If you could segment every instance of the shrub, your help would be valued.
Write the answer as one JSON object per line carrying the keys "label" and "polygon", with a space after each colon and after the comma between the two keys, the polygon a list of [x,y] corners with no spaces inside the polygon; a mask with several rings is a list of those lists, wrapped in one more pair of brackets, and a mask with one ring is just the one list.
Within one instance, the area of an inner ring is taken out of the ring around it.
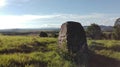
{"label": "shrub", "polygon": [[48,34],[45,32],[40,32],[40,35],[38,36],[43,37],[48,37]]}
{"label": "shrub", "polygon": [[101,31],[101,27],[100,29],[99,25],[95,24],[91,24],[91,26],[87,27],[86,32],[88,37],[90,37],[92,39],[101,39],[102,32]]}

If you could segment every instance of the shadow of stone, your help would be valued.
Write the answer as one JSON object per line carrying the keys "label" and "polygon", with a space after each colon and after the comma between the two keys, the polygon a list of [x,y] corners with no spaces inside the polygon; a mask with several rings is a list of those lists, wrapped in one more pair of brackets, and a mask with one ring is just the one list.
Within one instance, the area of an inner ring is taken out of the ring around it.
{"label": "shadow of stone", "polygon": [[97,54],[91,54],[90,59],[89,57],[89,62],[88,67],[120,67],[120,61],[118,60],[116,60],[112,58],[107,57]]}
{"label": "shadow of stone", "polygon": [[84,53],[79,52],[77,53],[72,54],[68,53],[65,53],[59,54],[62,58],[71,62],[72,62],[72,66],[70,67],[88,67],[88,57],[89,59],[88,55],[89,57],[88,52],[84,52]]}

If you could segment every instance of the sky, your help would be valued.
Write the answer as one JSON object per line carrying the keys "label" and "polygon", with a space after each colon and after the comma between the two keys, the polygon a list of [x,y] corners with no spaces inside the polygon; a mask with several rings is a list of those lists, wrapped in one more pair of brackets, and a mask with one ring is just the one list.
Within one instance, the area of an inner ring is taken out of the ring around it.
{"label": "sky", "polygon": [[89,24],[95,23],[99,25],[113,26],[114,24],[116,19],[120,17],[120,0],[0,0],[0,29],[5,29],[22,28],[54,28],[58,28],[62,25],[61,24],[67,21],[74,21],[79,22],[84,26],[91,25]]}

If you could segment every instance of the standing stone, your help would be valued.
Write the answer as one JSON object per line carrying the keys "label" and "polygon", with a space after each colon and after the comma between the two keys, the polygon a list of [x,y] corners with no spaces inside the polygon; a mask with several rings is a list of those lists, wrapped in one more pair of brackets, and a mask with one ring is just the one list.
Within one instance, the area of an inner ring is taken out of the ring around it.
{"label": "standing stone", "polygon": [[85,32],[81,24],[77,22],[71,21],[69,21],[67,22],[63,24],[62,23],[61,29],[59,33],[59,38],[58,36],[59,44],[59,48],[64,49],[62,50],[66,50],[70,53],[78,53],[76,52],[87,50],[87,44]]}
{"label": "standing stone", "polygon": [[[88,48],[87,46],[87,42],[85,32],[81,24],[77,22],[72,21],[68,21],[68,22],[62,24],[59,34],[58,41],[59,39],[58,44],[59,42],[59,47],[61,51],[65,52],[70,55],[72,60],[78,64],[80,63],[81,60],[81,63],[87,63],[85,62],[84,61],[86,56],[85,56],[87,52]],[[80,57],[81,55],[81,59]]]}

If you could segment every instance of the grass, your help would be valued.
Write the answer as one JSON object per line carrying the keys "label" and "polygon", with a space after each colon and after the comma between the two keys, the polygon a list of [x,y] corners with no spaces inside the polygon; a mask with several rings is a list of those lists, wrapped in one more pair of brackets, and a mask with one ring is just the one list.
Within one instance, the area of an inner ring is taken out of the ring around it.
{"label": "grass", "polygon": [[[60,67],[74,67],[74,63],[73,63],[70,61],[63,58],[58,54],[57,50],[60,50],[58,49],[57,48],[57,38],[49,38],[51,37],[47,38],[36,37],[28,36],[4,36],[0,35],[0,67],[57,67],[55,66]],[[117,59],[115,60],[120,60],[120,41],[112,40],[88,40],[89,48],[92,51],[96,53],[94,54],[99,54],[107,57]]]}
{"label": "grass", "polygon": [[92,40],[88,41],[89,44],[89,48],[95,52],[95,53],[108,57],[113,58],[117,60],[120,60],[120,40]]}
{"label": "grass", "polygon": [[89,62],[89,66],[92,67],[120,67],[120,40],[88,40],[89,49],[92,51]]}
{"label": "grass", "polygon": [[0,67],[57,67],[55,66],[62,67],[70,67],[71,63],[71,62],[64,59],[60,57],[58,53],[56,52],[57,48],[57,39],[55,38],[42,38],[38,37],[24,36],[0,36]]}

